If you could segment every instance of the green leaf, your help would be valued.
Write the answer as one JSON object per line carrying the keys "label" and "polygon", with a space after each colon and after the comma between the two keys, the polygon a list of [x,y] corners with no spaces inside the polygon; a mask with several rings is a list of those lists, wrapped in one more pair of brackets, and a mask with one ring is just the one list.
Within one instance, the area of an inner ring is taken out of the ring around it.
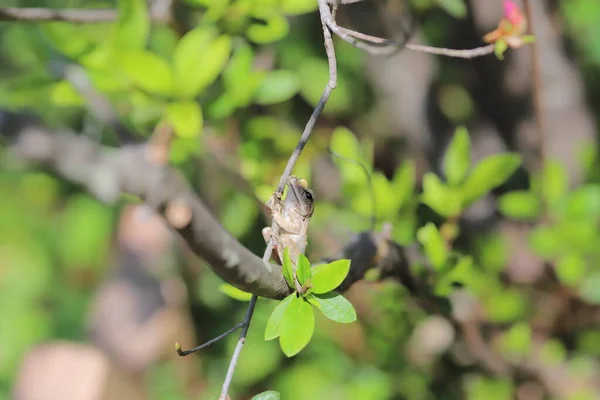
{"label": "green leaf", "polygon": [[297,265],[297,269],[296,273],[300,284],[303,285],[311,278],[311,264],[307,258],[304,254],[300,254],[298,258]]}
{"label": "green leaf", "polygon": [[503,352],[516,356],[523,356],[528,354],[531,350],[532,336],[531,328],[527,322],[519,322],[511,327],[501,338],[500,346]]}
{"label": "green leaf", "polygon": [[559,259],[556,265],[555,271],[559,280],[566,285],[574,285],[580,282],[585,276],[587,269],[587,264],[584,258],[577,254],[568,254]]}
{"label": "green leaf", "polygon": [[437,4],[452,16],[458,19],[462,19],[466,16],[467,12],[466,6],[464,0],[437,0]]}
{"label": "green leaf", "polygon": [[118,18],[116,26],[115,39],[115,43],[118,49],[132,50],[133,49],[144,49],[150,29],[150,22],[148,16],[148,12],[145,0],[118,0]]}
{"label": "green leaf", "polygon": [[536,37],[533,35],[525,35],[521,37],[521,39],[523,44],[530,44],[535,42],[536,41]]}
{"label": "green leaf", "polygon": [[87,104],[84,99],[79,92],[75,89],[70,81],[64,80],[55,84],[51,91],[50,98],[52,103],[58,106],[79,106]]}
{"label": "green leaf", "polygon": [[557,231],[547,226],[538,226],[531,231],[528,238],[530,247],[534,252],[537,255],[545,259],[550,259],[556,256],[561,250],[561,240]]}
{"label": "green leaf", "polygon": [[202,111],[198,103],[191,101],[180,101],[182,102],[172,103],[167,106],[166,113],[166,119],[171,123],[174,128],[175,134],[184,138],[193,138],[199,135],[203,126],[203,118]]}
{"label": "green leaf", "polygon": [[549,205],[554,205],[558,201],[559,201],[567,194],[568,188],[568,175],[564,164],[556,160],[549,160],[543,168],[541,182],[541,192],[543,200]]}
{"label": "green leaf", "polygon": [[440,180],[438,176],[431,172],[427,172],[423,178],[423,192],[421,201],[439,214],[445,217],[452,217],[460,214],[461,210],[461,203],[460,192],[457,191],[443,184]]}
{"label": "green leaf", "polygon": [[575,219],[589,219],[593,220],[600,217],[600,185],[593,185],[584,185],[569,193],[566,206],[566,213],[568,218]]}
{"label": "green leaf", "polygon": [[347,259],[340,259],[327,264],[316,265],[312,270],[312,292],[316,294],[321,294],[329,292],[337,288],[345,279],[349,271],[351,261]]}
{"label": "green leaf", "polygon": [[318,10],[318,4],[317,0],[281,0],[281,9],[285,15],[297,15],[304,14]]}
{"label": "green leaf", "polygon": [[600,304],[600,272],[596,271],[588,275],[582,283],[579,288],[579,294],[582,299],[590,303],[595,304]]}
{"label": "green leaf", "polygon": [[236,300],[243,301],[250,301],[252,294],[241,290],[229,284],[225,283],[219,286],[219,290],[223,293],[232,298]]}
{"label": "green leaf", "polygon": [[490,156],[484,159],[477,164],[467,178],[462,187],[463,201],[465,206],[471,204],[482,197],[493,189],[505,183],[511,177],[521,164],[521,158],[518,154],[512,153],[504,153]]}
{"label": "green leaf", "polygon": [[284,38],[289,33],[289,24],[286,18],[282,15],[277,14],[273,14],[266,18],[262,18],[263,22],[250,25],[247,30],[246,34],[249,40],[257,44],[265,44],[272,43]]}
{"label": "green leaf", "polygon": [[265,105],[276,104],[288,100],[298,93],[300,86],[300,81],[298,75],[295,71],[287,70],[277,70],[269,72],[263,80],[256,93],[255,94],[255,100],[257,104]]}
{"label": "green leaf", "polygon": [[290,304],[285,310],[281,324],[280,331],[280,345],[282,350],[287,357],[291,357],[297,354],[309,343],[314,332],[315,322],[313,309],[309,303],[302,297],[297,297],[294,295]]}
{"label": "green leaf", "polygon": [[133,83],[143,90],[156,94],[165,95],[170,95],[173,90],[173,79],[169,65],[164,59],[153,53],[141,50],[139,51],[128,51],[119,55],[119,62],[124,73]]}
{"label": "green leaf", "polygon": [[341,295],[335,292],[328,292],[330,293],[318,294],[310,294],[307,296],[307,300],[314,305],[328,318],[339,323],[350,323],[356,321],[357,317],[355,309],[349,301]]}
{"label": "green leaf", "polygon": [[448,252],[445,244],[437,228],[433,223],[429,222],[424,226],[418,229],[417,234],[417,239],[423,246],[428,259],[436,270],[441,270],[445,263],[448,255]]}
{"label": "green leaf", "polygon": [[540,200],[536,194],[530,191],[515,191],[504,194],[498,199],[498,205],[500,212],[505,216],[517,220],[529,220],[537,218],[541,211],[541,207]]}
{"label": "green leaf", "polygon": [[366,184],[364,171],[358,163],[365,165],[370,173],[372,169],[370,160],[365,153],[363,146],[356,136],[346,127],[338,127],[333,130],[330,142],[330,148],[336,153],[347,159],[356,161],[356,163],[336,157],[332,158],[339,169],[344,183],[348,185],[360,187],[365,187]]}
{"label": "green leaf", "polygon": [[294,280],[293,264],[290,258],[289,251],[289,247],[284,248],[282,264],[282,271],[283,275],[289,286],[291,288],[295,289],[296,287]]}
{"label": "green leaf", "polygon": [[281,324],[283,320],[284,315],[288,307],[291,303],[294,298],[296,298],[296,293],[292,293],[279,303],[273,311],[267,322],[264,336],[266,340],[271,340],[275,338],[279,337],[280,333]]}
{"label": "green leaf", "polygon": [[495,41],[494,48],[494,53],[496,57],[500,60],[504,60],[504,54],[507,50],[508,49],[508,45],[506,41],[502,39]]}
{"label": "green leaf", "polygon": [[400,209],[407,204],[414,192],[416,181],[416,168],[413,160],[407,160],[402,165],[395,173],[392,182],[392,191],[394,200],[397,204],[398,209]]}
{"label": "green leaf", "polygon": [[[235,51],[223,73],[223,80],[226,91],[220,98],[221,105],[228,102],[222,98],[230,98],[233,104],[238,107],[245,107],[250,104],[263,80],[266,73],[263,71],[253,71],[252,68],[254,57],[254,52],[251,46],[247,42],[242,42],[236,46]],[[226,106],[221,108],[228,108]]]}
{"label": "green leaf", "polygon": [[491,322],[500,323],[510,322],[516,320],[522,316],[528,303],[520,292],[511,289],[497,293],[491,293],[484,298],[484,306],[488,317]]}
{"label": "green leaf", "polygon": [[474,279],[473,260],[471,256],[463,256],[456,264],[435,286],[435,294],[439,296],[449,296],[454,290],[454,285],[458,283],[468,287]]}
{"label": "green leaf", "polygon": [[466,175],[471,165],[471,147],[470,138],[467,129],[464,127],[460,127],[455,130],[455,132],[444,159],[444,172],[448,182],[452,185],[457,185],[461,183]]}
{"label": "green leaf", "polygon": [[279,392],[273,390],[270,390],[263,392],[254,396],[251,400],[280,400],[281,397]]}
{"label": "green leaf", "polygon": [[180,96],[187,97],[191,97],[196,95],[215,81],[224,69],[228,61],[231,50],[231,37],[227,35],[222,35],[214,40],[215,32],[212,28],[198,27],[188,33],[181,39],[174,52],[173,59],[173,69],[178,92]]}

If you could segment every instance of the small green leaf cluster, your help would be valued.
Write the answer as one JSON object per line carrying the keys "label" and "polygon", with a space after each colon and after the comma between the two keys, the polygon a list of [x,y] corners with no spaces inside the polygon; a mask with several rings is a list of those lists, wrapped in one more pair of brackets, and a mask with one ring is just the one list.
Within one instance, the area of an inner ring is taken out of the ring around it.
{"label": "small green leaf cluster", "polygon": [[598,246],[600,235],[598,224],[600,220],[600,185],[593,183],[586,183],[570,190],[568,173],[563,163],[555,160],[548,160],[540,173],[532,177],[531,189],[508,192],[499,198],[499,210],[506,217],[514,220],[533,222],[545,217],[548,223],[533,227],[528,236],[530,248],[536,255],[545,260],[553,262],[557,277],[563,284],[578,289],[581,298],[592,303],[600,304],[600,271],[593,267],[600,262],[600,252]]}
{"label": "small green leaf cluster", "polygon": [[505,183],[513,174],[521,164],[521,157],[514,153],[502,153],[489,156],[483,159],[473,166],[471,160],[471,144],[467,129],[459,126],[455,132],[444,157],[443,170],[447,182],[443,183],[438,176],[431,172],[425,174],[423,178],[423,192],[421,201],[440,215],[447,218],[457,218],[465,209],[497,187]]}
{"label": "small green leaf cluster", "polygon": [[[379,221],[391,221],[394,227],[394,239],[400,243],[407,244],[413,241],[415,228],[417,223],[416,214],[419,199],[415,196],[416,178],[416,166],[412,160],[408,160],[400,165],[394,173],[393,177],[389,179],[380,171],[374,171],[372,164],[373,154],[373,143],[369,140],[360,141],[350,130],[344,127],[338,127],[332,133],[330,141],[331,150],[345,158],[333,157],[342,179],[342,194],[349,199],[349,208],[351,212],[367,218],[373,216]],[[357,220],[355,226],[351,218],[350,227],[357,230],[364,229],[364,220]],[[373,190],[369,189],[366,173],[370,175]],[[343,216],[349,218],[349,214]]]}
{"label": "small green leaf cluster", "polygon": [[285,252],[283,263],[283,274],[290,288],[296,288],[298,283],[301,289],[292,293],[279,303],[268,320],[265,331],[265,340],[279,339],[280,347],[286,356],[291,357],[299,353],[309,343],[314,332],[315,322],[313,307],[321,311],[325,317],[339,323],[350,323],[356,321],[356,313],[351,303],[340,294],[333,291],[343,282],[349,271],[350,260],[337,260],[327,264],[320,264],[312,268],[310,262],[303,254],[299,254],[295,271],[288,252]]}

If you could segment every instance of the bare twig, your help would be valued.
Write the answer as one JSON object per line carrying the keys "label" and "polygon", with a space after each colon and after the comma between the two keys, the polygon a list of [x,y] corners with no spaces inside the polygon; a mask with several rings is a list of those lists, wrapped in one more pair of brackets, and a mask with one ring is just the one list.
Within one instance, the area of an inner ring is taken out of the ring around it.
{"label": "bare twig", "polygon": [[[2,7],[0,10],[0,21],[38,22],[51,21],[62,21],[80,24],[85,23],[99,23],[110,22],[116,20],[118,16],[117,10],[113,9],[60,9],[36,8]],[[169,10],[173,0],[161,0],[154,3],[149,11],[150,17],[153,21],[162,22],[167,22],[169,18]]]}
{"label": "bare twig", "polygon": [[494,44],[492,44],[476,48],[470,49],[456,49],[440,48],[409,43],[404,46],[408,49],[411,50],[419,51],[431,54],[447,56],[447,57],[460,58],[470,59],[487,55],[494,53]]}
{"label": "bare twig", "polygon": [[59,9],[37,8],[28,8],[8,7],[6,8],[0,8],[0,20],[5,21],[37,22],[50,21],[63,21],[75,23],[94,23],[109,22],[115,20],[118,14],[116,10],[112,9]]}
{"label": "bare twig", "polygon": [[182,350],[179,344],[180,343],[176,343],[176,351],[179,356],[183,357],[196,352],[213,344],[224,338],[235,331],[243,326],[246,320],[244,320],[220,335],[196,347],[186,350]]}
{"label": "bare twig", "polygon": [[369,35],[342,27],[338,25],[335,20],[335,15],[328,10],[321,11],[322,19],[332,31],[343,40],[360,49],[370,54],[387,56],[398,52],[403,48],[411,50],[457,58],[464,58],[468,59],[488,55],[494,52],[494,45],[492,44],[472,49],[455,49],[441,48],[409,43],[403,44],[392,40]]}
{"label": "bare twig", "polygon": [[[538,167],[543,168],[547,155],[547,145],[546,130],[544,124],[544,120],[542,98],[541,92],[542,88],[539,57],[539,46],[536,40],[531,45],[531,67],[533,94],[533,101],[535,117],[538,133],[539,151],[538,160],[539,164]],[[535,35],[534,26],[532,4],[531,0],[524,0],[524,11],[527,22],[528,30],[530,35]]]}
{"label": "bare twig", "polygon": [[332,92],[335,88],[337,84],[337,65],[332,37],[327,25],[326,20],[327,16],[331,14],[328,4],[325,0],[318,0],[324,38],[324,42],[329,68],[329,80],[318,103],[312,113],[307,123],[299,141],[292,155],[289,160],[281,177],[276,192],[277,197],[281,197],[284,187],[299,156],[303,150],[314,128],[317,119],[324,108]]}

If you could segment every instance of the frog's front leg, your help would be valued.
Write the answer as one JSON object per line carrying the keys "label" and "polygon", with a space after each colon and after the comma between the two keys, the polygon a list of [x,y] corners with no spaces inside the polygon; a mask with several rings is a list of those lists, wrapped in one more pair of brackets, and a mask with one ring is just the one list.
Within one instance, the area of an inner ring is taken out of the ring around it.
{"label": "frog's front leg", "polygon": [[[280,249],[281,246],[276,237],[275,237],[273,241],[273,247],[272,256],[275,260],[277,262],[282,263],[281,257],[279,256],[282,252]],[[271,227],[266,227],[262,229],[262,234],[264,239],[268,245],[270,241],[273,233]]]}

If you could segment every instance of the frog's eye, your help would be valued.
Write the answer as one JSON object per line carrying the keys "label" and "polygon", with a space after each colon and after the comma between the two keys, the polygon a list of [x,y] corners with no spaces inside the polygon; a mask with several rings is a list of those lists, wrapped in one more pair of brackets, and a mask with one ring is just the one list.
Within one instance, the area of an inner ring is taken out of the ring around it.
{"label": "frog's eye", "polygon": [[313,191],[307,190],[303,192],[303,196],[306,201],[310,203],[312,203],[314,200],[314,196],[312,192]]}

